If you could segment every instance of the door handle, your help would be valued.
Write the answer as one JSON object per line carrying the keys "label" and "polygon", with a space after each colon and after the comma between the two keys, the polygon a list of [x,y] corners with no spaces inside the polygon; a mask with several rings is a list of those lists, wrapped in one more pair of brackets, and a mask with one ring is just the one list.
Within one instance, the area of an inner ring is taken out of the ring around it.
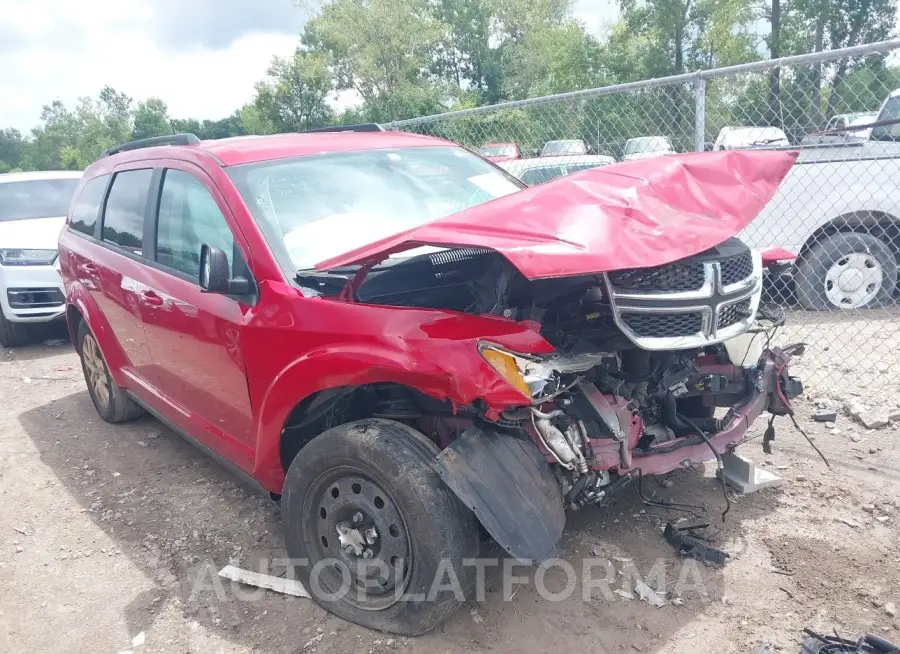
{"label": "door handle", "polygon": [[162,306],[164,300],[158,294],[151,290],[145,290],[140,293],[143,302],[151,306]]}

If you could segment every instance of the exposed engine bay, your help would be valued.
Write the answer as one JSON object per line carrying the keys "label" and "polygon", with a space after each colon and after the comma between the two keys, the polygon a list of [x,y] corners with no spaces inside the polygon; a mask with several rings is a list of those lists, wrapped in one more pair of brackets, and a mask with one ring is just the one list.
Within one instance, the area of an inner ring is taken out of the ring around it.
{"label": "exposed engine bay", "polygon": [[[522,406],[494,415],[471,406],[451,417],[419,408],[400,407],[391,397],[376,399],[373,415],[410,419],[445,448],[474,423],[530,437],[553,468],[568,506],[575,508],[600,501],[629,473],[659,474],[693,462],[711,459],[742,441],[747,427],[761,412],[788,413],[790,401],[803,387],[786,373],[789,355],[777,349],[762,350],[766,339],[757,321],[762,284],[761,258],[735,237],[708,251],[663,266],[574,277],[528,280],[500,254],[488,249],[442,250],[374,266],[299,273],[297,279],[305,293],[379,305],[437,308],[531,322],[557,351],[541,356],[508,351],[486,339],[479,346],[482,357],[523,396]],[[729,407],[717,417],[716,407]]]}

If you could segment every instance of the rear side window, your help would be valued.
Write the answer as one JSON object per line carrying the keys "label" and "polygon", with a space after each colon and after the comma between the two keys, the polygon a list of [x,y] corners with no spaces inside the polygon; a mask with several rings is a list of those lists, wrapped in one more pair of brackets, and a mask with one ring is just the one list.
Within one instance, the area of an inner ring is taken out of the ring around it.
{"label": "rear side window", "polygon": [[0,183],[0,222],[52,217],[62,217],[66,215],[70,202],[79,182],[77,178],[50,179]]}
{"label": "rear side window", "polygon": [[151,168],[116,173],[106,204],[103,222],[102,239],[137,255],[142,255],[143,226],[152,174]]}
{"label": "rear side window", "polygon": [[84,186],[72,210],[70,228],[81,233],[92,236],[94,235],[96,222],[98,217],[103,198],[109,179],[108,174],[90,180]]}
{"label": "rear side window", "polygon": [[230,272],[233,268],[236,254],[233,236],[227,223],[216,202],[205,186],[191,174],[176,169],[168,169],[165,173],[159,205],[157,241],[157,262],[180,271],[194,278],[199,278],[199,259],[201,244],[206,244],[220,248],[228,255]]}

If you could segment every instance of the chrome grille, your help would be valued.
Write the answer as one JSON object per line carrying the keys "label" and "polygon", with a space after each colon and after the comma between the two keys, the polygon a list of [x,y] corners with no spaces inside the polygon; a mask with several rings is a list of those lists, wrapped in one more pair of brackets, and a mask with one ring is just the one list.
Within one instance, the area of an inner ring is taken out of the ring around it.
{"label": "chrome grille", "polygon": [[699,312],[688,312],[684,313],[622,313],[621,318],[638,337],[645,338],[672,338],[701,333],[703,328],[703,314]]}
{"label": "chrome grille", "polygon": [[722,281],[723,286],[729,286],[745,279],[753,273],[753,259],[751,253],[748,251],[739,255],[724,259],[720,261]]}
{"label": "chrome grille", "polygon": [[[744,252],[729,257],[713,258],[706,256],[699,261],[678,262],[654,269],[610,273],[606,275],[606,284],[615,323],[623,333],[639,347],[652,350],[667,350],[693,348],[721,342],[744,332],[752,325],[759,303],[762,287],[762,262],[758,252]],[[699,284],[691,281],[689,289],[684,287],[684,280],[693,278],[682,273],[698,266],[704,272]],[[661,288],[660,281],[675,282],[674,287]]]}
{"label": "chrome grille", "polygon": [[717,329],[722,329],[731,326],[752,315],[750,298],[726,305],[720,308],[717,318]]}
{"label": "chrome grille", "polygon": [[699,289],[703,286],[705,272],[703,262],[679,262],[651,268],[616,271],[609,273],[610,283],[619,290],[647,292],[671,292],[695,290]]}

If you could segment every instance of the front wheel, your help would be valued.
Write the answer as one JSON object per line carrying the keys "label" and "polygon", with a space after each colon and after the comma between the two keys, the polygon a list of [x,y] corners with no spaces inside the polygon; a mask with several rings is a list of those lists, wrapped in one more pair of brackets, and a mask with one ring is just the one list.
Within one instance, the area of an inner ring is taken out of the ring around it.
{"label": "front wheel", "polygon": [[797,264],[795,280],[798,301],[805,308],[812,310],[825,310],[871,308],[890,305],[897,282],[898,266],[895,254],[884,241],[870,234],[853,232],[847,233],[841,232],[825,237],[810,247]]}
{"label": "front wheel", "polygon": [[30,334],[28,330],[27,325],[10,321],[0,312],[0,344],[4,347],[14,347],[28,343],[30,340]]}
{"label": "front wheel", "polygon": [[437,627],[459,607],[460,600],[471,595],[475,569],[463,561],[477,555],[479,545],[477,523],[473,514],[461,503],[430,466],[439,451],[424,435],[401,423],[376,418],[341,424],[320,434],[300,451],[288,469],[281,505],[287,550],[301,581],[318,604],[338,616],[365,627],[405,635],[417,635]]}

